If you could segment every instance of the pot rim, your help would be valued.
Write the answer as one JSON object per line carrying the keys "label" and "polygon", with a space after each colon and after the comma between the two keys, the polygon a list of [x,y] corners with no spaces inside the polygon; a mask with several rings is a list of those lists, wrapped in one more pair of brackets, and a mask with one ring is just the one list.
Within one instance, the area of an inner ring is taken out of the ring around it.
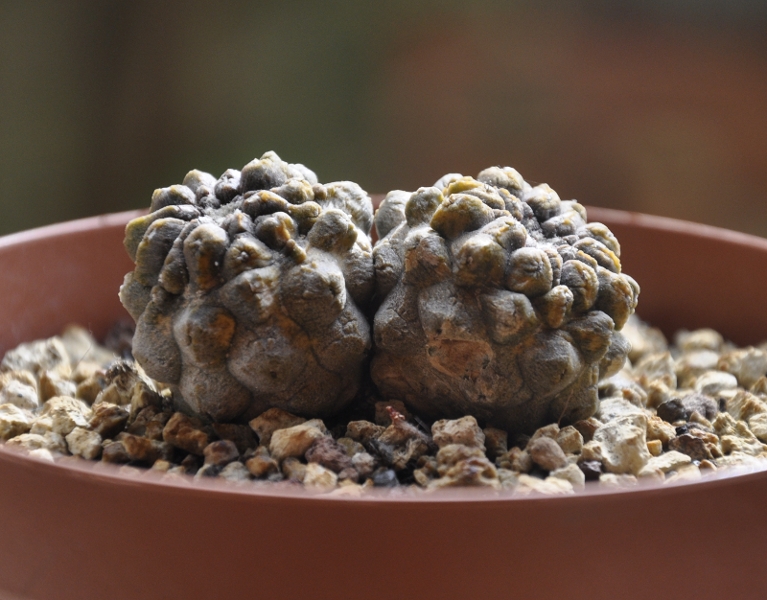
{"label": "pot rim", "polygon": [[[36,458],[0,442],[0,461],[33,470],[43,477],[53,468],[73,479],[134,488],[138,485],[152,487],[159,491],[217,497],[223,495],[258,499],[262,501],[308,501],[313,503],[340,502],[433,505],[445,503],[544,502],[550,503],[577,502],[581,499],[602,496],[675,494],[695,485],[702,493],[736,479],[742,482],[767,478],[767,460],[761,465],[727,467],[703,475],[700,479],[665,482],[641,477],[636,485],[621,487],[606,487],[588,481],[585,488],[566,495],[546,495],[536,492],[523,496],[514,492],[480,487],[444,488],[433,491],[399,492],[381,488],[370,488],[357,495],[339,493],[314,491],[297,485],[289,487],[281,484],[254,484],[248,481],[241,485],[216,478],[194,480],[190,475],[164,478],[162,473],[142,469],[141,476],[131,477],[120,473],[120,466],[88,461],[74,462],[71,457],[56,463]],[[767,239],[718,227],[642,213],[586,206],[591,221],[605,220],[642,229],[658,230],[672,234],[709,239],[737,246],[755,246],[767,252]],[[146,214],[145,208],[62,222],[0,237],[0,250],[43,239],[75,235],[98,228],[125,226],[131,219]]]}

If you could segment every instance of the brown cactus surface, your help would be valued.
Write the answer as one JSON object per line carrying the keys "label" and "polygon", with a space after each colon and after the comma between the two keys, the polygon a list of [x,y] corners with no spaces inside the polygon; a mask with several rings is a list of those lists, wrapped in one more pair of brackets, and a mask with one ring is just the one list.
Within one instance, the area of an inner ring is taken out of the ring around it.
{"label": "brown cactus surface", "polygon": [[634,311],[640,289],[634,280],[621,272],[619,242],[604,224],[587,222],[586,210],[577,201],[564,201],[546,184],[531,187],[514,169],[493,167],[481,172],[476,179],[455,174],[446,175],[434,185],[411,192],[390,191],[375,216],[379,239],[374,249],[377,300],[381,302],[374,319],[375,348],[371,376],[384,397],[404,400],[415,412],[434,419],[472,415],[487,425],[511,431],[531,431],[549,421],[571,422],[591,416],[598,407],[597,381],[620,370],[630,347],[619,331]]}
{"label": "brown cactus surface", "polygon": [[154,191],[149,215],[132,220],[126,228],[125,247],[137,266],[126,277],[119,296],[137,323],[132,354],[151,378],[170,384],[191,411],[220,422],[254,417],[273,406],[301,415],[321,416],[335,413],[353,399],[358,390],[370,344],[370,328],[363,314],[375,286],[370,235],[373,208],[369,195],[352,182],[318,183],[315,174],[302,165],[285,163],[272,151],[239,170],[227,170],[219,179],[197,170],[188,173],[181,184]]}

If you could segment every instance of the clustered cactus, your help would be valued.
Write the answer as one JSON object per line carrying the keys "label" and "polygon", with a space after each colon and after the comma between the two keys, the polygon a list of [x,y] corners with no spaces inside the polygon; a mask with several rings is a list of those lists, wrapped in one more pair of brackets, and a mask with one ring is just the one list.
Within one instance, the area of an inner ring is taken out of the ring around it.
{"label": "clustered cactus", "polygon": [[621,271],[619,242],[603,224],[586,222],[586,210],[575,201],[562,201],[546,184],[532,187],[513,169],[492,167],[473,178],[452,174],[414,193],[390,192],[375,215],[379,240],[373,250],[369,236],[373,221],[372,200],[359,186],[348,181],[320,185],[313,173],[301,165],[287,164],[271,151],[238,171],[229,170],[220,178],[192,170],[180,185],[154,191],[150,215],[133,220],[126,229],[125,246],[136,264],[121,289],[121,299],[137,323],[133,354],[149,376],[175,387],[188,410],[219,422],[247,419],[273,407],[306,416],[330,416],[356,398],[368,369],[371,335],[367,315],[372,317],[375,344],[369,373],[383,398],[404,400],[417,414],[433,419],[473,415],[484,424],[512,431],[530,431],[548,421],[573,421],[593,415],[598,405],[596,382],[620,369],[629,347],[619,332],[636,306],[639,287]]}
{"label": "clustered cactus", "polygon": [[274,406],[297,414],[331,415],[349,403],[357,394],[370,344],[369,323],[359,308],[367,306],[374,286],[370,232],[373,215],[371,198],[357,185],[348,181],[319,185],[315,174],[302,165],[287,164],[271,151],[238,171],[229,169],[218,180],[206,173],[191,170],[181,184],[154,191],[149,215],[131,221],[126,230],[125,245],[137,268],[127,275],[119,295],[136,322],[133,355],[151,378],[176,386],[189,410],[220,422],[253,417]]}

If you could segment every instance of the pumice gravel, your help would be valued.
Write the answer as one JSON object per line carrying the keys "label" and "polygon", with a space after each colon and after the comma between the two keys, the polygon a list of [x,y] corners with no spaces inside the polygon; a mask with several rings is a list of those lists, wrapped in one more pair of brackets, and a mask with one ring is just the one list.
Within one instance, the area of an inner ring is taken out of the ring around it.
{"label": "pumice gravel", "polygon": [[[170,387],[150,379],[136,363],[97,343],[85,329],[71,325],[59,336],[22,345],[6,354],[0,365],[0,438],[7,445],[49,462],[96,461],[118,465],[125,476],[142,477],[144,473],[191,481],[213,477],[241,486],[300,485],[320,493],[361,495],[368,488],[389,488],[406,493],[422,493],[453,486],[481,486],[514,494],[572,494],[588,485],[630,486],[645,478],[666,482],[700,479],[703,473],[738,465],[762,465],[767,452],[767,344],[739,349],[711,329],[678,332],[670,345],[661,332],[631,316],[622,333],[633,345],[623,370],[599,383],[599,405],[595,415],[563,427],[552,421],[525,435],[480,425],[474,416],[428,421],[400,401],[382,401],[370,393],[347,412],[330,419],[306,419],[279,408],[270,408],[245,423],[218,423],[175,411]],[[120,337],[125,342],[125,326],[120,326]]]}

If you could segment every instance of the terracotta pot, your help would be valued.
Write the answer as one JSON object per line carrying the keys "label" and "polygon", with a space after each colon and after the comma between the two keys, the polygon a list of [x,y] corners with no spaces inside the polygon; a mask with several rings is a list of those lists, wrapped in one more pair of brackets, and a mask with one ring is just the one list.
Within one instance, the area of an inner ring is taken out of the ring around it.
{"label": "terracotta pot", "polygon": [[[303,490],[281,491],[231,487],[217,480],[188,486],[120,475],[110,469],[48,464],[0,447],[0,598],[82,599],[223,598],[638,598],[761,598],[767,594],[767,519],[763,518],[767,486],[766,469],[721,473],[701,482],[672,485],[648,484],[626,491],[609,491],[596,487],[571,497],[510,498],[472,489],[419,497],[369,496],[360,499],[311,495]],[[679,327],[713,326],[740,345],[767,339],[767,320],[763,315],[763,269],[767,261],[767,240],[679,221],[590,208],[590,219],[606,222],[622,242],[625,268],[642,286],[640,314],[670,332]],[[55,334],[70,321],[88,325],[97,336],[123,314],[116,290],[131,265],[121,245],[124,224],[135,214],[125,213],[16,234],[0,240],[0,353],[23,341]]]}

